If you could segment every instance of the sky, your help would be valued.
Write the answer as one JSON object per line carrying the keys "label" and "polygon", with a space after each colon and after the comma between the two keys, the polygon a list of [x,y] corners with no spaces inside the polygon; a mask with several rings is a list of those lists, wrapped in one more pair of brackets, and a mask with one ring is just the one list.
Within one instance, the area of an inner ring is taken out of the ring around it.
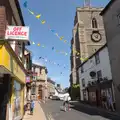
{"label": "sky", "polygon": [[[24,8],[23,4],[26,0],[20,0],[20,4],[25,24],[25,25],[30,27],[30,40],[36,42],[34,43],[39,43],[45,46],[45,48],[36,45],[31,44],[28,48],[32,53],[32,59],[34,63],[44,66],[46,66],[48,70],[48,77],[49,77],[57,83],[62,85],[62,87],[68,87],[69,85],[70,65],[70,45],[63,43],[65,42],[60,41],[57,36],[56,36],[48,29],[48,25],[49,25],[51,29],[55,30],[60,36],[64,36],[65,40],[67,40],[69,44],[71,40],[72,36],[72,31],[74,23],[74,19],[76,10],[76,7],[80,7],[83,6],[83,0],[27,0],[28,2],[28,8],[30,8],[33,12],[37,14],[41,14],[41,20],[45,20],[47,24],[41,24],[39,20],[38,20],[32,15],[28,12],[26,8]],[[94,6],[99,6],[103,7],[110,1],[108,0],[91,0],[91,5]],[[65,55],[55,52],[52,48],[53,47],[60,51],[64,51],[68,53],[69,53],[66,57]],[[46,59],[61,65],[62,66],[58,66],[45,61],[41,59],[38,57],[42,57]],[[65,64],[66,68],[63,68]]]}

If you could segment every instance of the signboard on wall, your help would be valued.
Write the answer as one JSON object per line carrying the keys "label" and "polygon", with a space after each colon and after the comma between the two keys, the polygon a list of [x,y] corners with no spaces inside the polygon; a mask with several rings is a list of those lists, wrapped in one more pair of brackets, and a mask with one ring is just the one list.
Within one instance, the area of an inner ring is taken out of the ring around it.
{"label": "signboard on wall", "polygon": [[29,27],[27,26],[7,26],[5,34],[5,39],[19,40],[29,40]]}
{"label": "signboard on wall", "polygon": [[27,76],[26,79],[26,83],[29,83],[30,81],[30,76]]}

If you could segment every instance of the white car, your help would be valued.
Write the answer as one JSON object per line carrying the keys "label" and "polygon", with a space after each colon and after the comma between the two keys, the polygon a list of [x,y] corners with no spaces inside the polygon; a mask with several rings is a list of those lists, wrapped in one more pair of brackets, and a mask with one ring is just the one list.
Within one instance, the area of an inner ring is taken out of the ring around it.
{"label": "white car", "polygon": [[61,99],[59,100],[64,100],[65,95],[66,96],[69,96],[69,93],[66,93],[62,94],[58,94],[58,97]]}

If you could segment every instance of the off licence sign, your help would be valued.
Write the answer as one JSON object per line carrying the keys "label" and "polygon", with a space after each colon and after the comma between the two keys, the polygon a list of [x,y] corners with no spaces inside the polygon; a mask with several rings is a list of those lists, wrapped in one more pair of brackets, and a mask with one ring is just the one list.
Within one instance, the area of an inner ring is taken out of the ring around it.
{"label": "off licence sign", "polygon": [[5,37],[5,39],[11,39],[15,40],[13,39],[24,40],[29,40],[29,27],[28,26],[22,27],[24,26],[7,26]]}

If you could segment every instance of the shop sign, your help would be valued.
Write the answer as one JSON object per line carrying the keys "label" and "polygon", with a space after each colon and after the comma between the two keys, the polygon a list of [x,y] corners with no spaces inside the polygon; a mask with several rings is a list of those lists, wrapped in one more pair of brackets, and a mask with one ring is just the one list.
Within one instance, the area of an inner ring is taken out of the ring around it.
{"label": "shop sign", "polygon": [[26,79],[26,83],[29,83],[30,81],[30,76],[27,76]]}
{"label": "shop sign", "polygon": [[6,32],[5,35],[5,39],[8,39],[17,40],[15,39],[20,40],[29,40],[29,27],[28,26],[22,27],[24,26],[7,26]]}

